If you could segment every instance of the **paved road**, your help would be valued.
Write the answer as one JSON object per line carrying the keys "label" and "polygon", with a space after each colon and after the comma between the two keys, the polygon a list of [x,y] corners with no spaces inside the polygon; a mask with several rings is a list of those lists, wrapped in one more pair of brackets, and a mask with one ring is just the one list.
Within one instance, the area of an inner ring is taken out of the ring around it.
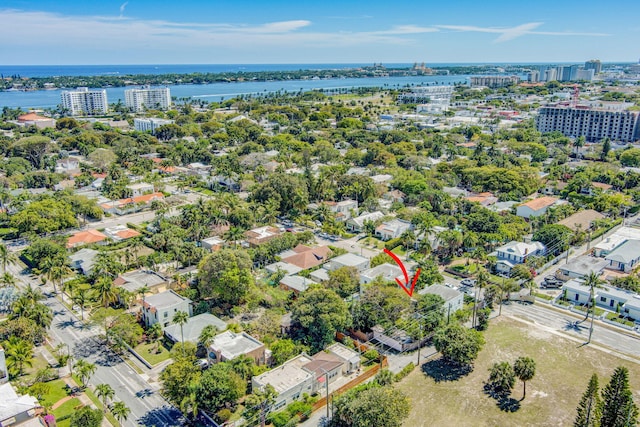
{"label": "paved road", "polygon": [[[513,303],[503,305],[502,314],[530,322],[553,331],[567,336],[571,338],[587,341],[589,333],[590,320],[581,324],[577,327],[573,327],[571,323],[584,318],[568,311],[563,312],[548,308],[542,303],[529,305],[512,302]],[[596,321],[592,337],[592,342],[597,345],[599,344],[622,354],[631,356],[640,362],[640,334],[630,331],[628,333],[611,329]]]}
{"label": "paved road", "polygon": [[[94,385],[105,383],[109,384],[114,389],[116,400],[122,401],[132,410],[128,420],[121,425],[129,427],[142,425],[162,427],[179,426],[181,414],[169,405],[167,401],[144,379],[139,375],[117,355],[110,351],[97,337],[100,333],[99,329],[84,327],[77,317],[68,311],[51,293],[44,302],[48,306],[52,309],[54,315],[50,331],[51,340],[54,347],[61,342],[68,345],[75,360],[81,358],[96,364],[97,370],[89,380],[89,384]],[[46,291],[52,291],[49,287],[40,286],[39,280],[30,276],[17,265],[8,265],[7,269],[18,278],[18,284],[22,289],[27,283]]]}

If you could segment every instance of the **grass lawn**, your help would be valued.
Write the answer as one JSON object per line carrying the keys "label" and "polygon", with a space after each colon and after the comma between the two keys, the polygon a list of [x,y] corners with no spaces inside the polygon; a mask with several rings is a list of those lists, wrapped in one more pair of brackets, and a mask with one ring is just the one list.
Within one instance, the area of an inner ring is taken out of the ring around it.
{"label": "grass lawn", "polygon": [[25,366],[24,372],[26,374],[19,379],[28,382],[35,378],[37,372],[42,369],[50,367],[50,366],[44,358],[34,351],[34,356],[31,360],[32,364],[32,367]]}
{"label": "grass lawn", "polygon": [[67,391],[66,384],[63,380],[59,379],[45,383],[50,387],[48,394],[44,396],[42,402],[43,406],[51,406],[60,400],[67,396]]}
{"label": "grass lawn", "polygon": [[74,398],[69,400],[54,410],[52,412],[56,419],[60,418],[64,416],[71,415],[75,410],[75,408],[82,404],[78,398]]}
{"label": "grass lawn", "polygon": [[135,351],[140,355],[150,364],[155,365],[166,360],[170,358],[170,354],[168,350],[162,344],[158,344],[158,353],[155,352],[156,343],[142,343],[135,347]]}
{"label": "grass lawn", "polygon": [[[630,371],[630,384],[637,397],[640,386],[640,365],[578,343],[513,319],[502,317],[493,320],[485,334],[486,343],[475,364],[474,372],[453,381],[444,380],[437,382],[430,376],[425,375],[423,371],[434,372],[438,365],[437,360],[425,363],[421,370],[417,369],[396,386],[410,397],[413,409],[403,425],[409,427],[432,426],[564,426],[573,424],[575,410],[592,374],[598,373],[601,389],[607,383],[615,367],[626,366]],[[524,401],[518,402],[522,396],[522,382],[517,381],[511,396],[515,407],[520,406],[515,412],[502,411],[497,405],[497,401],[484,393],[483,387],[488,378],[488,370],[494,362],[505,361],[513,362],[519,356],[531,356],[536,362],[536,376],[527,383],[527,395]]]}

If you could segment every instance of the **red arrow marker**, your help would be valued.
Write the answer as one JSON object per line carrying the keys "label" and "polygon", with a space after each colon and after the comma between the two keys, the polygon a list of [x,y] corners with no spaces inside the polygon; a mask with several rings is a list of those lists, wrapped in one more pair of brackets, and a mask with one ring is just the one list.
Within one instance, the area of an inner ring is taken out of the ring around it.
{"label": "red arrow marker", "polygon": [[397,278],[395,279],[399,286],[411,297],[413,293],[415,287],[421,270],[417,269],[416,273],[413,278],[411,282],[411,286],[409,288],[409,277],[406,269],[404,265],[397,255],[385,248],[383,252],[392,257],[402,270],[404,277],[404,284]]}

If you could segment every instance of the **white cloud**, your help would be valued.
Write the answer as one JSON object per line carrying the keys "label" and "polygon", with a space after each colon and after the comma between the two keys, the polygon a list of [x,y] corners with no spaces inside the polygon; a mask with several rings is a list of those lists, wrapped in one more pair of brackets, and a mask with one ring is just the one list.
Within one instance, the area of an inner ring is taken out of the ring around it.
{"label": "white cloud", "polygon": [[125,9],[128,4],[128,0],[127,2],[125,2],[121,5],[119,9],[120,11],[120,17],[122,17],[124,13]]}
{"label": "white cloud", "polygon": [[477,32],[501,34],[493,41],[497,43],[508,41],[528,34],[537,35],[564,36],[607,36],[610,34],[598,33],[564,32],[533,31],[544,23],[540,22],[533,22],[531,23],[527,23],[514,27],[483,27],[463,25],[435,25],[438,28],[464,32]]}

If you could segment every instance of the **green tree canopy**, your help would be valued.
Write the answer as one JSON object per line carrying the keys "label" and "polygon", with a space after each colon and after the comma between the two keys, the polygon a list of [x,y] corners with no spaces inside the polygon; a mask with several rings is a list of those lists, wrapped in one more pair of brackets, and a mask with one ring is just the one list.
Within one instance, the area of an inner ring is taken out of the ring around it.
{"label": "green tree canopy", "polygon": [[233,305],[239,304],[247,294],[254,284],[253,276],[251,272],[251,260],[245,251],[241,250],[223,249],[204,258],[199,265],[199,276],[198,287],[201,296],[205,298],[214,297],[223,302]]}
{"label": "green tree canopy", "polygon": [[473,363],[485,342],[483,337],[480,332],[465,327],[461,325],[452,323],[436,331],[433,340],[435,347],[443,356],[447,360],[460,365],[468,365]]}
{"label": "green tree canopy", "polygon": [[368,427],[373,426],[400,427],[409,413],[410,407],[409,399],[405,394],[390,387],[369,386],[354,389],[334,399],[334,414],[330,425],[334,427]]}

